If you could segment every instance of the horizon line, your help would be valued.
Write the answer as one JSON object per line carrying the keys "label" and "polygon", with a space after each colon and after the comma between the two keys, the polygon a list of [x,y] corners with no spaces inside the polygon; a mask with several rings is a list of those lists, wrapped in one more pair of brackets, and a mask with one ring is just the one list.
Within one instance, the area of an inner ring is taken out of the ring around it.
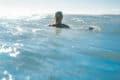
{"label": "horizon line", "polygon": [[[4,17],[8,18],[6,17],[24,17],[37,16],[50,15],[54,15],[56,13],[32,13],[34,14],[24,15],[13,15],[15,16],[11,15],[13,16],[4,15],[0,15],[0,18]],[[63,15],[93,15],[91,16],[98,15],[116,15],[114,16],[119,15],[120,15],[120,14],[116,14],[118,13],[114,14],[116,13],[105,13],[101,14],[103,13],[99,14],[101,13],[94,14],[90,13],[92,14],[87,13],[89,14],[85,13],[63,13]]]}

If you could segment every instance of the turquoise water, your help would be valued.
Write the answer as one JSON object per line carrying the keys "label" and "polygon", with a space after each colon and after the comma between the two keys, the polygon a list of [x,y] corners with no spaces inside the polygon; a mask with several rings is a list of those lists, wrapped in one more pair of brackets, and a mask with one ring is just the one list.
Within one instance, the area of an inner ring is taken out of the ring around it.
{"label": "turquoise water", "polygon": [[[43,16],[33,15],[35,16],[27,17],[21,17],[12,19],[0,18],[0,80],[120,80],[120,25],[120,16],[110,15],[98,15],[94,16],[86,15],[65,15],[64,19],[64,23],[69,24],[71,28],[70,30],[58,29],[53,28],[46,26],[52,22],[52,20],[53,16]],[[92,31],[88,31],[87,28],[91,26],[96,28]]]}

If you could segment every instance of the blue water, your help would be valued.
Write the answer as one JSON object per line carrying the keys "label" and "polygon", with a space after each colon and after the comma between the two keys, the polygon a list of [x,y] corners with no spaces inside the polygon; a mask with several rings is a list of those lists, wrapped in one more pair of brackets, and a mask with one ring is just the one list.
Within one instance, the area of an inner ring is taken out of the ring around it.
{"label": "blue water", "polygon": [[[47,26],[48,24],[52,23],[52,18],[54,17],[50,15],[44,16],[32,15],[34,16],[24,17],[20,17],[12,19],[3,17],[0,18],[0,80],[120,80],[120,16],[118,15],[65,15],[64,20],[63,22],[70,25],[71,29],[69,30],[52,28]],[[95,30],[91,31],[88,31],[87,28],[91,26],[95,26]]]}

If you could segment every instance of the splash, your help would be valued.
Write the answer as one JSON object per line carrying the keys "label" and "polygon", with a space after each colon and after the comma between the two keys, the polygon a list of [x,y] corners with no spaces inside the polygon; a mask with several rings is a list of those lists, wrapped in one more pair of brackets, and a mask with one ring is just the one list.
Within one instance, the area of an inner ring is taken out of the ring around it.
{"label": "splash", "polygon": [[91,25],[90,27],[94,28],[94,31],[101,32],[101,28],[98,26]]}

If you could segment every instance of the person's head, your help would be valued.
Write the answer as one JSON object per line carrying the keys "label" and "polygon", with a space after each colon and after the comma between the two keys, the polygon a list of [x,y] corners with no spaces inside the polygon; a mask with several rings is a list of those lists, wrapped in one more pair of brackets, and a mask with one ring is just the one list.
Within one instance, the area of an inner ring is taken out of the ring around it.
{"label": "person's head", "polygon": [[55,14],[55,24],[57,24],[62,23],[63,15],[64,14],[60,11],[57,11]]}

